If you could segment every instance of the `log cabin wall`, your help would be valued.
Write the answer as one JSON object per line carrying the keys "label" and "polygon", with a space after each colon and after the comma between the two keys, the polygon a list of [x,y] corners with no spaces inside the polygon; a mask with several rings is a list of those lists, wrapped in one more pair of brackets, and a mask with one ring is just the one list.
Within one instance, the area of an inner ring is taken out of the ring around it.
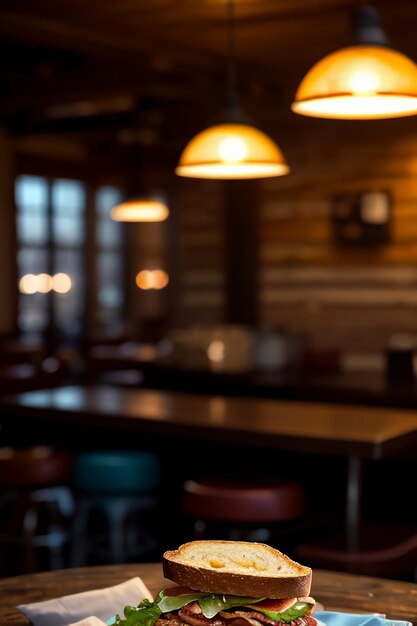
{"label": "log cabin wall", "polygon": [[[261,182],[259,261],[259,302],[260,322],[265,325],[289,329],[307,336],[314,348],[379,349],[386,345],[388,337],[395,333],[417,333],[417,129],[415,118],[374,122],[340,122],[297,118],[288,130],[293,131],[286,153],[292,168],[291,176]],[[376,191],[387,190],[392,195],[393,207],[390,242],[379,246],[365,245],[350,247],[335,242],[331,224],[332,198],[337,193]]]}
{"label": "log cabin wall", "polygon": [[225,247],[223,186],[221,182],[184,180],[179,182],[177,211],[178,229],[178,266],[176,296],[176,324],[183,326],[196,323],[209,324],[224,321],[226,294],[225,286],[224,255]]}

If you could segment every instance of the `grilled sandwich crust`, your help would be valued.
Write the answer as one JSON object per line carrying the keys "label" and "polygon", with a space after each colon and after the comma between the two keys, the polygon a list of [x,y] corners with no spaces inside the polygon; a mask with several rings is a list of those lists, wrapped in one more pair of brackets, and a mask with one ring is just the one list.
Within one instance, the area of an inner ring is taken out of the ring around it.
{"label": "grilled sandwich crust", "polygon": [[180,585],[187,586],[197,591],[203,591],[212,593],[275,599],[309,596],[313,570],[299,564],[277,550],[265,544],[250,542],[224,541],[207,540],[190,542],[182,545],[177,550],[165,552],[163,556],[163,568],[164,576]]}

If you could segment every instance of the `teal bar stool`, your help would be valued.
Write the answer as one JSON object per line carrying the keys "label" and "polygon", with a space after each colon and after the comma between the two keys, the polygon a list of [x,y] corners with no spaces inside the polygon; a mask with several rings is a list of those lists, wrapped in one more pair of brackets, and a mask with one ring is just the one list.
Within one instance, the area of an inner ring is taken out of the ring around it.
{"label": "teal bar stool", "polygon": [[79,454],[75,460],[73,480],[76,496],[76,510],[73,523],[71,561],[73,566],[86,565],[94,557],[104,563],[123,563],[133,556],[142,557],[155,552],[158,547],[158,539],[155,532],[155,518],[158,502],[158,492],[160,481],[160,465],[158,457],[152,453],[144,451],[93,451]]}

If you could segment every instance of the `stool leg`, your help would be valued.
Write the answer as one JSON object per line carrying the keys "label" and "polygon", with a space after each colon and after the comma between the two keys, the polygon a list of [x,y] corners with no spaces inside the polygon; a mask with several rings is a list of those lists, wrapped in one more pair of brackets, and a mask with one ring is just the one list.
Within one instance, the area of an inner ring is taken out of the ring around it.
{"label": "stool leg", "polygon": [[65,569],[65,562],[63,550],[63,544],[58,544],[60,545],[55,545],[50,547],[49,552],[49,561],[50,569],[52,570]]}
{"label": "stool leg", "polygon": [[[66,540],[66,535],[64,528],[62,516],[59,507],[59,503],[55,500],[46,500],[47,507],[50,512],[50,522],[48,523],[47,530],[48,535],[47,539],[49,562],[49,566],[51,570],[62,569],[65,567],[65,563],[63,547]],[[51,495],[49,492],[46,497]]]}
{"label": "stool leg", "polygon": [[64,486],[60,486],[50,489],[49,491],[57,503],[58,509],[61,515],[68,518],[74,515],[74,510],[75,506],[74,502],[74,498],[69,488]]}
{"label": "stool leg", "polygon": [[124,536],[124,524],[127,512],[126,507],[122,506],[117,507],[109,507],[107,510],[109,524],[110,548],[113,563],[124,563],[126,559]]}
{"label": "stool leg", "polygon": [[29,505],[24,515],[23,524],[23,564],[25,572],[31,572],[36,571],[36,559],[34,543],[38,521],[38,515],[36,509],[32,506]]}
{"label": "stool leg", "polygon": [[126,520],[126,528],[124,529],[125,545],[126,555],[133,553],[139,542],[140,538],[138,529],[135,524],[128,520]]}
{"label": "stool leg", "polygon": [[156,551],[160,543],[158,533],[155,527],[157,522],[151,514],[155,511],[156,503],[154,497],[145,497],[131,499],[130,504],[126,503],[127,505],[124,523],[123,534],[125,541],[125,558],[127,559],[134,555],[138,556]]}
{"label": "stool leg", "polygon": [[[74,499],[70,490],[66,486],[56,487],[53,491],[51,488],[51,494],[55,499],[55,500],[60,518],[61,532],[62,532],[64,520],[68,520],[74,513]],[[52,570],[65,568],[64,543],[69,540],[63,537],[61,542],[56,545],[53,545],[50,549],[50,566]],[[66,530],[66,537],[69,537]]]}
{"label": "stool leg", "polygon": [[71,537],[71,554],[70,559],[72,567],[80,567],[87,564],[88,524],[89,516],[91,511],[91,507],[86,501],[80,500],[77,504],[72,526]]}
{"label": "stool leg", "polygon": [[65,523],[71,508],[71,497],[67,498],[66,493],[70,491],[65,487],[51,487],[37,490],[31,493],[30,499],[34,506],[41,506],[45,508],[47,515],[45,534],[40,534],[35,537],[35,543],[37,547],[44,546],[48,551],[49,565],[50,569],[61,569],[65,567],[64,550],[64,545],[68,540],[68,534]]}

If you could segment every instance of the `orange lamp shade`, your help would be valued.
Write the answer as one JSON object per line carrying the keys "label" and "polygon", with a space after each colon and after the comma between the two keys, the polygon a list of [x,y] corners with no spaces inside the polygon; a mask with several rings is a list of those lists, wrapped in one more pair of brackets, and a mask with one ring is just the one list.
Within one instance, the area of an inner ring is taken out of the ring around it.
{"label": "orange lamp shade", "polygon": [[138,199],[135,200],[124,202],[114,207],[111,211],[111,218],[116,221],[125,222],[160,222],[166,220],[169,215],[169,208],[162,202],[155,199]]}
{"label": "orange lamp shade", "polygon": [[183,152],[176,170],[176,174],[183,177],[213,179],[240,179],[263,178],[279,176],[289,173],[289,169],[279,148],[266,134],[250,125],[244,124],[231,123],[216,125],[208,128],[198,134],[188,143]]}
{"label": "orange lamp shade", "polygon": [[392,49],[376,45],[356,45],[341,49],[328,55],[318,62],[306,75],[298,88],[292,108],[294,112],[308,116],[324,118],[353,119],[376,119],[402,117],[417,114],[417,65],[408,57]]}

